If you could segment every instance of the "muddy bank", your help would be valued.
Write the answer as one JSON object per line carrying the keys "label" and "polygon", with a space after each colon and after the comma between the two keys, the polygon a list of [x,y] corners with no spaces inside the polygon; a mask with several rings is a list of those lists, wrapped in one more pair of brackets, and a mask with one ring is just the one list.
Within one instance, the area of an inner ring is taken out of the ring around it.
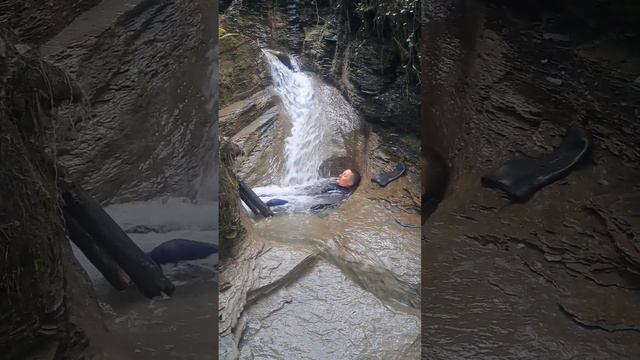
{"label": "muddy bank", "polygon": [[[456,1],[442,8],[433,0],[424,9],[430,21],[425,29],[424,80],[430,91],[423,94],[425,139],[446,156],[453,169],[449,190],[439,208],[423,228],[423,358],[560,358],[591,357],[613,359],[637,357],[640,313],[634,305],[639,300],[636,239],[638,235],[636,197],[639,171],[637,164],[639,95],[640,57],[633,45],[639,36],[632,27],[602,29],[603,16],[598,17],[586,7],[576,14],[565,10],[571,7],[547,8],[530,4],[517,9],[494,1],[479,7]],[[495,191],[480,187],[480,177],[490,172],[520,151],[530,155],[545,154],[557,146],[567,126],[580,124],[593,134],[596,146],[592,162],[544,189],[523,205],[511,204]]]}
{"label": "muddy bank", "polygon": [[0,6],[0,22],[16,31],[21,42],[25,42],[33,44],[42,44],[61,31],[71,22],[82,13],[91,8],[100,2],[100,0],[70,0],[50,2],[28,1],[17,1],[12,0],[4,1]]}

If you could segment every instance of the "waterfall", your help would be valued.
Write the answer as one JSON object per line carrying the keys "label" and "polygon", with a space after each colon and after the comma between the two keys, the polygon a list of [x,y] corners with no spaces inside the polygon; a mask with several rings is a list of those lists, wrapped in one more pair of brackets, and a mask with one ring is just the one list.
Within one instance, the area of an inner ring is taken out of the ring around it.
{"label": "waterfall", "polygon": [[[331,121],[328,120],[319,92],[320,82],[309,74],[301,71],[295,59],[282,54],[277,55],[267,50],[263,50],[270,66],[275,90],[282,100],[284,109],[291,122],[291,135],[286,138],[284,148],[285,170],[281,185],[286,186],[305,184],[319,179],[318,169],[327,156],[330,137],[335,136],[336,131]],[[284,64],[279,57],[283,57],[290,62],[290,67]]]}

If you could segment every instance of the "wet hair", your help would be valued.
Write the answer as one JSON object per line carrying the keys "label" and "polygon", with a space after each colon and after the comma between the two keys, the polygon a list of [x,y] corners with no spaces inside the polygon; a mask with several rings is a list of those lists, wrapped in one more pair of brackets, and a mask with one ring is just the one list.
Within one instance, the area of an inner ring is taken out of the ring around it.
{"label": "wet hair", "polygon": [[361,176],[359,172],[353,169],[350,169],[353,175],[353,182],[352,187],[353,189],[357,188],[361,180]]}

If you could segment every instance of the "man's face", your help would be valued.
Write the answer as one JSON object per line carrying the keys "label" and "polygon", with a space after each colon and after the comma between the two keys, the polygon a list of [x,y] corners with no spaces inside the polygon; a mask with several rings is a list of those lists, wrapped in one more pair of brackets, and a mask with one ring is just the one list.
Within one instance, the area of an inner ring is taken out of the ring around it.
{"label": "man's face", "polygon": [[348,169],[344,171],[338,176],[337,183],[339,186],[347,188],[353,186],[354,180],[354,176],[353,172],[349,169]]}

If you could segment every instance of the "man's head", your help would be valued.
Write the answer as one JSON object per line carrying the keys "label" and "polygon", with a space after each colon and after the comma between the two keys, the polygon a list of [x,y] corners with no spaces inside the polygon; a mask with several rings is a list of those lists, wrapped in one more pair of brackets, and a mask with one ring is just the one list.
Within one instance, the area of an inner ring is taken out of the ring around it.
{"label": "man's head", "polygon": [[346,169],[338,176],[337,183],[339,186],[347,188],[353,188],[357,187],[360,181],[360,175],[356,170]]}

